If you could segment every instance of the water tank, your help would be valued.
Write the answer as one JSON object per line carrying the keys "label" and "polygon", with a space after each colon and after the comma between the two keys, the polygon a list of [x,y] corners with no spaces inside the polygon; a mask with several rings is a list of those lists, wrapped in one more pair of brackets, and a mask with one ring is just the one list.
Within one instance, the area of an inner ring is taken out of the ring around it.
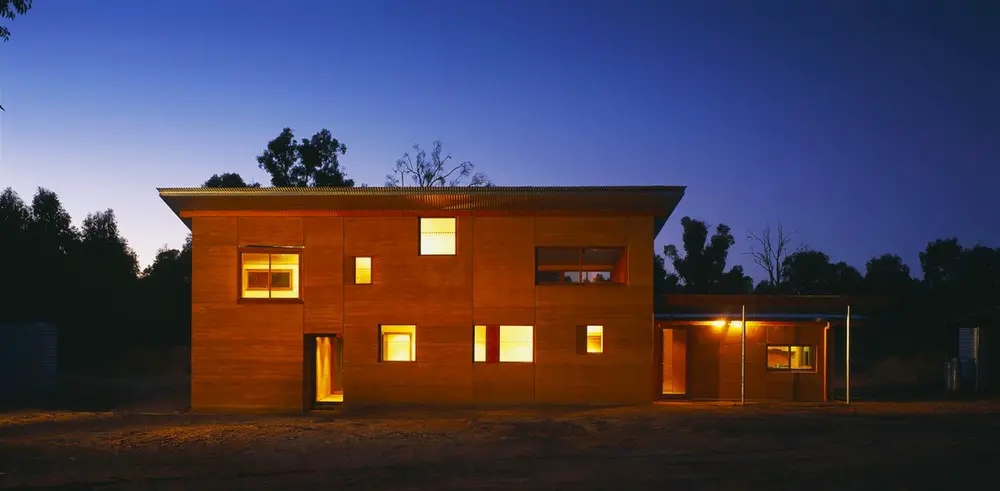
{"label": "water tank", "polygon": [[963,389],[978,391],[978,377],[980,354],[980,332],[979,327],[970,327],[968,328],[960,328],[958,334],[958,368],[959,376],[961,380],[960,384]]}
{"label": "water tank", "polygon": [[56,390],[57,372],[57,330],[55,325],[46,323],[27,323],[23,324],[0,324],[0,395],[6,396],[17,395],[36,395],[51,394]]}

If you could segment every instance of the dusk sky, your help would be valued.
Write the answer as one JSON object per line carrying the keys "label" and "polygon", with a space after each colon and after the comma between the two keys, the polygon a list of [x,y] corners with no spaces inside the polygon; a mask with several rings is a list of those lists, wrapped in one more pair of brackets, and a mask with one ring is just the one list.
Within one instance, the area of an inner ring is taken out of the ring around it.
{"label": "dusk sky", "polygon": [[39,0],[24,17],[2,22],[13,32],[10,42],[0,44],[0,146],[0,188],[11,186],[28,202],[39,185],[56,191],[78,225],[88,213],[113,207],[123,233],[146,266],[161,246],[179,247],[188,231],[158,197],[155,187],[198,186],[214,173],[235,172],[269,185],[254,158],[287,125],[301,138],[326,127],[349,148],[341,163],[356,181],[380,186],[395,160],[416,143],[428,148],[436,138],[459,160],[470,160],[498,185],[685,185],[688,192],[655,244],[679,243],[681,216],[731,225],[737,240],[730,257],[758,281],[764,273],[748,264],[746,230],[782,223],[800,242],[860,268],[874,255],[897,252],[919,276],[918,252],[932,239],[957,235],[965,245],[1000,246],[1000,11],[995,2],[745,1],[289,1]]}

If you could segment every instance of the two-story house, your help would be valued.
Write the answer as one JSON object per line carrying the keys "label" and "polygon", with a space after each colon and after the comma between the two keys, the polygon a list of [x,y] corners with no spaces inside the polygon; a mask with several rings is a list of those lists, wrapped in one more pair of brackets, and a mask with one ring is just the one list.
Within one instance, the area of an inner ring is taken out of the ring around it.
{"label": "two-story house", "polygon": [[191,407],[195,411],[224,410],[298,411],[337,402],[502,403],[647,403],[661,395],[653,331],[653,241],[685,192],[682,186],[637,186],[631,187],[353,188],[319,188],[159,189],[160,196],[193,232],[191,375]]}

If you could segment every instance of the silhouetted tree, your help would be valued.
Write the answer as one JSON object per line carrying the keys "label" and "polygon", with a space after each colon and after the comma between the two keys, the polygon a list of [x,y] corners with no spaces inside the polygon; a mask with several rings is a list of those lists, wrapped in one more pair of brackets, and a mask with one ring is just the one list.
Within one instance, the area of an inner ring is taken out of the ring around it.
{"label": "silhouetted tree", "polygon": [[866,263],[865,284],[865,289],[868,293],[876,295],[886,295],[898,297],[912,294],[915,283],[910,273],[909,268],[898,255],[890,254],[885,254],[873,258]]}
{"label": "silhouetted tree", "polygon": [[191,275],[192,261],[192,239],[189,233],[181,250],[164,247],[159,250],[152,264],[144,269],[139,280],[139,284],[145,316],[143,344],[170,345],[183,345],[188,343],[190,338]]}
{"label": "silhouetted tree", "polygon": [[214,174],[201,186],[207,188],[233,188],[248,187],[259,188],[260,184],[255,182],[247,183],[239,173],[224,173],[222,174]]}
{"label": "silhouetted tree", "polygon": [[783,260],[787,256],[792,239],[791,234],[785,234],[783,227],[779,222],[777,229],[777,235],[773,237],[769,226],[765,227],[761,234],[757,234],[748,230],[748,239],[752,241],[750,255],[754,263],[768,274],[768,279],[758,284],[758,289],[769,289],[775,291],[779,291],[784,280],[783,267]]}
{"label": "silhouetted tree", "polygon": [[[26,14],[32,5],[32,0],[0,0],[0,17],[12,20],[17,16]],[[5,42],[9,41],[10,35],[11,34],[9,30],[6,26],[0,26],[0,38],[3,38]]]}
{"label": "silhouetted tree", "polygon": [[664,257],[658,254],[654,254],[653,276],[654,282],[654,295],[657,295],[670,292],[675,292],[680,291],[679,278],[676,274],[667,272],[666,270]]}
{"label": "silhouetted tree", "polygon": [[[442,158],[442,142],[438,140],[433,143],[433,147],[429,161],[425,151],[421,149],[418,144],[414,144],[415,157],[411,157],[408,152],[398,159],[392,172],[386,175],[386,186],[394,187],[405,186],[425,187],[444,186],[455,186],[484,187],[492,185],[488,177],[481,172],[473,173],[475,166],[469,161],[464,161],[456,165],[448,163],[453,157],[449,154]],[[467,184],[462,184],[466,178],[470,179]]]}
{"label": "silhouetted tree", "polygon": [[676,246],[667,244],[664,249],[664,255],[671,260],[674,270],[683,284],[682,291],[694,293],[747,293],[753,288],[752,279],[745,275],[741,266],[733,266],[729,271],[725,270],[729,249],[735,242],[729,227],[723,224],[716,225],[715,235],[708,239],[708,226],[702,221],[684,217],[681,221],[683,229],[682,239],[685,255],[681,256]]}
{"label": "silhouetted tree", "polygon": [[60,323],[64,320],[59,309],[53,308],[53,301],[60,302],[73,293],[73,282],[71,256],[79,241],[79,233],[72,225],[70,216],[63,207],[57,195],[53,192],[40,187],[32,200],[26,234],[32,246],[32,273],[23,279],[29,283],[28,290],[36,292],[47,292],[42,296],[32,296],[33,304],[31,308],[33,320],[42,320]]}
{"label": "silhouetted tree", "polygon": [[805,248],[786,257],[783,262],[783,267],[786,278],[783,290],[793,294],[856,294],[862,290],[864,281],[860,271],[843,262],[831,263],[829,256],[822,252]]}
{"label": "silhouetted tree", "polygon": [[8,281],[0,281],[0,299],[3,299],[3,308],[0,308],[0,320],[13,321],[32,320],[33,313],[29,310],[33,300],[31,290],[21,283],[25,278],[29,278],[31,274],[30,267],[32,263],[34,249],[27,233],[30,222],[30,211],[18,194],[10,188],[6,188],[0,195],[0,254],[5,258],[5,269],[4,274]]}
{"label": "silhouetted tree", "polygon": [[299,143],[290,128],[284,128],[279,136],[269,142],[264,152],[257,157],[259,167],[270,174],[272,185],[280,187],[354,187],[354,181],[346,177],[337,156],[346,154],[347,146],[341,143],[325,128],[314,134],[312,138],[305,138]]}

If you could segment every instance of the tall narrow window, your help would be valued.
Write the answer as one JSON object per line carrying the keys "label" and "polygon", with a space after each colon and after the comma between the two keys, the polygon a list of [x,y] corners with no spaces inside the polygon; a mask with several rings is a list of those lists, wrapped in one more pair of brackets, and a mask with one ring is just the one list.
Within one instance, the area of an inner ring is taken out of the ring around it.
{"label": "tall narrow window", "polygon": [[626,283],[626,256],[624,247],[537,247],[536,252],[536,284],[581,284],[585,285],[619,283]]}
{"label": "tall narrow window", "polygon": [[248,299],[299,299],[299,252],[284,253],[264,252],[241,252],[241,298]]}
{"label": "tall narrow window", "polygon": [[415,361],[416,348],[415,329],[416,326],[410,325],[380,325],[381,351],[380,361],[399,361],[410,362]]}
{"label": "tall narrow window", "polygon": [[456,218],[420,218],[420,255],[456,255]]}
{"label": "tall narrow window", "polygon": [[355,257],[355,284],[372,284],[372,264],[371,257]]}
{"label": "tall narrow window", "polygon": [[474,326],[474,362],[487,362],[487,326],[483,325]]}
{"label": "tall narrow window", "polygon": [[587,353],[603,353],[603,326],[595,325],[588,325],[586,328],[586,349]]}
{"label": "tall narrow window", "polygon": [[514,326],[480,325],[474,327],[474,362],[494,363],[499,362],[533,362],[533,326]]}

